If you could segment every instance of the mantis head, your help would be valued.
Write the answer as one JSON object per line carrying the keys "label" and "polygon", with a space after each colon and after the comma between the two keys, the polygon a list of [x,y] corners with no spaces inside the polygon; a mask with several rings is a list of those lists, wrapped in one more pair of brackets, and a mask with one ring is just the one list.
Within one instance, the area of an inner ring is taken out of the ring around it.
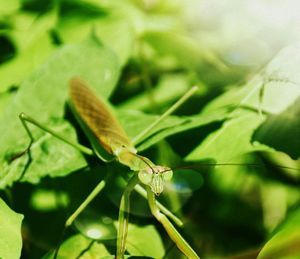
{"label": "mantis head", "polygon": [[170,181],[173,175],[173,171],[170,168],[162,166],[154,166],[152,167],[148,167],[139,171],[138,176],[140,181],[144,184],[148,185],[156,196],[160,195],[163,192],[165,181]]}

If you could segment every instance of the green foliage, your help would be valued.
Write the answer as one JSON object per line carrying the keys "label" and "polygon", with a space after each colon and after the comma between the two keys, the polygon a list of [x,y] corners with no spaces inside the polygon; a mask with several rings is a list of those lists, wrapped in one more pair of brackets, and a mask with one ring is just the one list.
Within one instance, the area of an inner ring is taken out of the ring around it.
{"label": "green foliage", "polygon": [[15,259],[20,258],[22,246],[21,228],[21,224],[23,217],[23,215],[17,213],[10,209],[1,198],[0,200],[0,233],[1,237],[0,244],[0,252],[1,258],[8,258]]}
{"label": "green foliage", "polygon": [[300,254],[299,243],[300,235],[299,237],[299,232],[300,218],[299,209],[295,210],[297,211],[292,211],[285,221],[281,224],[278,230],[274,233],[270,239],[264,246],[260,252],[258,256],[259,259],[268,258],[278,258],[282,257],[287,258],[298,258]]}
{"label": "green foliage", "polygon": [[[85,80],[96,94],[108,100],[131,140],[151,124],[193,85],[199,85],[199,91],[172,115],[165,119],[135,145],[140,153],[155,163],[182,169],[174,172],[174,179],[158,199],[183,219],[185,225],[180,231],[199,255],[208,258],[243,254],[252,249],[259,258],[282,257],[299,258],[299,206],[300,194],[299,149],[300,47],[299,43],[286,47],[257,73],[255,68],[234,67],[219,58],[219,52],[196,38],[184,17],[185,4],[180,1],[154,1],[114,0],[110,1],[78,0],[49,1],[48,5],[41,5],[39,0],[21,1],[0,1],[0,40],[6,44],[0,52],[0,194],[15,211],[23,214],[25,218],[21,229],[22,215],[12,212],[0,198],[0,258],[19,258],[21,251],[21,231],[23,237],[23,256],[30,258],[51,258],[66,217],[72,213],[101,179],[107,177],[109,181],[104,191],[88,208],[92,213],[83,214],[65,234],[58,258],[115,258],[116,229],[110,225],[109,239],[90,240],[84,229],[97,225],[104,229],[117,220],[121,194],[132,172],[115,162],[106,164],[96,158],[85,156],[76,149],[33,126],[29,126],[35,140],[31,148],[31,160],[25,151],[30,140],[17,115],[23,112],[70,140],[91,147],[68,107],[68,81],[75,75]],[[134,256],[150,256],[154,258],[180,258],[181,254],[158,223],[152,219],[145,200],[133,191],[126,255],[125,259]],[[210,167],[215,163],[233,163],[237,165]],[[236,166],[245,163],[249,166]]]}
{"label": "green foliage", "polygon": [[[10,162],[10,157],[25,149],[29,142],[28,136],[21,125],[17,115],[22,111],[28,114],[34,114],[37,119],[43,123],[50,124],[59,132],[68,136],[75,140],[74,130],[70,126],[70,124],[63,119],[64,108],[67,97],[68,90],[67,85],[71,77],[75,75],[83,77],[89,82],[93,82],[94,86],[100,85],[99,91],[101,95],[108,96],[112,90],[115,83],[118,77],[119,67],[114,54],[109,50],[104,47],[94,39],[90,39],[79,45],[67,45],[62,48],[45,64],[22,84],[11,105],[6,108],[1,117],[1,133],[3,137],[1,144],[1,151],[7,155],[2,156],[1,169],[1,182],[0,186],[11,185],[13,181],[18,180],[22,169],[29,159],[25,156]],[[41,141],[39,145],[32,148],[33,163],[30,164],[30,173],[25,176],[28,182],[37,182],[43,174],[56,174],[63,175],[86,165],[80,153],[67,145],[56,140],[37,129],[32,130],[39,133],[35,137],[37,141]],[[9,129],[16,128],[13,134]],[[36,92],[36,96],[31,95]],[[50,160],[54,161],[49,164]],[[94,70],[95,66],[98,70]]]}
{"label": "green foliage", "polygon": [[[140,227],[131,224],[129,227],[128,243],[127,248],[129,253],[136,256],[146,256],[150,255],[154,258],[161,258],[165,255],[165,250],[161,239],[157,231],[154,226],[150,225],[144,227]],[[151,242],[148,241],[151,240]]]}
{"label": "green foliage", "polygon": [[[253,141],[258,141],[274,148],[277,150],[284,152],[290,155],[292,159],[297,159],[300,155],[299,151],[300,143],[300,139],[298,138],[294,139],[289,136],[299,136],[300,122],[299,118],[300,116],[300,108],[299,104],[300,100],[299,97],[292,105],[282,112],[277,115],[269,116],[265,122],[258,127],[253,136]],[[278,136],[275,138],[271,137],[274,135]],[[274,129],[276,131],[273,134]]]}
{"label": "green foliage", "polygon": [[[79,235],[76,235],[71,237],[62,244],[60,252],[58,258],[62,259],[73,258],[77,258],[79,255],[81,259],[82,258],[88,259],[99,258],[99,255],[101,255],[100,259],[101,258],[105,258],[105,257],[110,255],[110,253],[108,252],[103,244],[98,244],[98,243],[83,236],[78,234]],[[44,259],[51,258],[53,258],[53,254],[50,254],[46,256],[45,255]],[[89,249],[86,248],[88,247]]]}
{"label": "green foliage", "polygon": [[12,85],[18,85],[35,70],[55,51],[56,47],[49,36],[49,32],[53,27],[56,21],[56,13],[54,9],[52,12],[40,17],[36,14],[31,14],[23,12],[20,12],[14,15],[12,19],[8,19],[7,29],[5,31],[4,35],[9,39],[11,43],[17,47],[17,52],[16,57],[1,65],[0,73],[0,93],[2,93]]}

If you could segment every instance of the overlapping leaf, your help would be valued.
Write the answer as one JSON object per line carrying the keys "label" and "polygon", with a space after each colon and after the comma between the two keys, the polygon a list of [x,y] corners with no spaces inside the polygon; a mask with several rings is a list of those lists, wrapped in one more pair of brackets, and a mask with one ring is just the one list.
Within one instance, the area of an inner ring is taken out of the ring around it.
{"label": "overlapping leaf", "polygon": [[[137,256],[150,256],[154,258],[163,258],[165,254],[165,249],[163,245],[162,241],[157,231],[153,225],[149,225],[144,227],[130,224],[128,229],[127,248],[128,252],[132,255]],[[151,242],[148,241],[151,240]]]}
{"label": "overlapping leaf", "polygon": [[15,17],[14,24],[10,24],[9,27],[13,27],[15,29],[7,31],[7,34],[16,46],[17,50],[16,57],[1,65],[0,74],[0,92],[3,92],[13,85],[18,85],[45,61],[51,53],[55,50],[55,46],[52,41],[50,35],[50,30],[53,28],[56,21],[56,11],[54,10],[47,14],[39,17],[35,14],[30,14],[23,12],[19,12]]}
{"label": "overlapping leaf", "polygon": [[[63,243],[59,251],[58,259],[79,258],[88,259],[101,258],[105,258],[106,256],[110,256],[110,254],[104,245],[100,243],[98,243],[83,236],[79,234],[71,237]],[[49,254],[48,254],[43,257],[44,259],[48,259],[53,258],[53,253]]]}
{"label": "overlapping leaf", "polygon": [[[90,39],[81,44],[73,45],[67,45],[61,49],[46,63],[23,83],[17,94],[0,118],[1,146],[0,150],[1,154],[1,168],[0,172],[1,176],[1,188],[7,185],[11,185],[13,181],[17,180],[21,175],[28,162],[28,157],[26,154],[14,160],[11,159],[17,154],[25,149],[29,142],[29,138],[21,124],[18,118],[19,113],[24,112],[70,139],[76,141],[74,129],[63,119],[68,92],[68,82],[72,76],[80,76],[89,83],[97,92],[106,97],[111,93],[118,77],[119,71],[119,66],[115,55],[108,49],[103,46],[93,39]],[[41,176],[49,174],[57,176],[63,175],[86,165],[86,163],[80,153],[69,146],[60,141],[55,140],[51,137],[35,127],[29,127],[33,130],[36,141],[33,145],[31,150],[33,159],[25,175],[23,180],[34,182],[38,181]]]}
{"label": "overlapping leaf", "polygon": [[299,258],[300,254],[300,212],[299,208],[288,215],[285,221],[281,224],[273,235],[270,239],[264,246],[260,252],[257,258],[259,259],[276,258],[288,258],[290,259],[295,258]]}
{"label": "overlapping leaf", "polygon": [[[132,16],[128,12],[130,5],[129,3],[125,3],[114,6],[112,2],[107,5],[97,1],[84,3],[78,1],[74,2],[67,1],[62,3],[62,11],[64,14],[60,19],[56,27],[56,30],[60,38],[64,43],[79,42],[89,35],[91,32],[98,36],[104,44],[108,46],[115,52],[119,59],[120,65],[125,65],[131,55],[133,49],[134,41],[136,37],[132,22],[131,21]],[[75,26],[77,30],[73,30]],[[126,6],[122,8],[123,4]]]}
{"label": "overlapping leaf", "polygon": [[[270,113],[278,114],[286,109],[294,103],[300,95],[300,77],[297,68],[300,64],[300,54],[299,50],[300,44],[296,44],[281,51],[270,63],[264,70],[243,87],[239,89],[233,89],[210,103],[203,112],[205,114],[218,110],[231,109],[231,113],[232,119],[226,122],[222,128],[212,134],[200,145],[187,156],[187,160],[195,160],[208,158],[212,158],[220,162],[227,162],[242,154],[256,150],[269,151],[277,147],[273,145],[268,146],[252,142],[252,136],[254,132],[266,119]],[[294,127],[294,132],[298,132],[297,116],[295,116],[289,120],[290,127]],[[282,134],[285,131],[268,131],[268,138],[279,138],[278,134]],[[284,151],[293,149],[286,147]],[[266,143],[261,138],[260,143]],[[290,143],[286,142],[281,145],[287,145]],[[295,158],[292,153],[288,155]],[[283,124],[279,120],[278,124]],[[291,123],[293,119],[295,123]]]}
{"label": "overlapping leaf", "polygon": [[1,235],[0,242],[0,258],[5,258],[16,259],[20,258],[22,246],[21,225],[22,220],[24,216],[13,211],[6,205],[4,201],[0,197],[0,237]]}

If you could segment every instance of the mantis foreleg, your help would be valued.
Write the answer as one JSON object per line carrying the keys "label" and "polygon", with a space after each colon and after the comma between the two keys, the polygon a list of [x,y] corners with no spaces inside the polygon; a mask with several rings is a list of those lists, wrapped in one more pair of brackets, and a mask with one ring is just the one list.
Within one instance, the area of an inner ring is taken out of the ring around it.
{"label": "mantis foreleg", "polygon": [[147,186],[148,201],[151,212],[156,219],[161,223],[167,232],[169,236],[174,242],[184,255],[185,255],[190,259],[199,259],[199,257],[196,253],[175,228],[165,215],[161,213],[155,201],[155,194],[151,191],[150,187]]}
{"label": "mantis foreleg", "polygon": [[130,180],[122,196],[120,205],[119,214],[119,224],[117,240],[117,248],[116,259],[120,259],[124,258],[124,254],[126,249],[126,241],[127,235],[130,205],[130,195],[135,186],[138,184],[139,180],[138,176],[136,173]]}
{"label": "mantis foreleg", "polygon": [[[155,200],[156,204],[160,210],[174,222],[177,226],[181,227],[183,226],[183,222],[175,215],[168,209],[162,204],[159,201]],[[147,191],[139,184],[134,187],[135,191],[140,194],[143,198],[147,199]]]}

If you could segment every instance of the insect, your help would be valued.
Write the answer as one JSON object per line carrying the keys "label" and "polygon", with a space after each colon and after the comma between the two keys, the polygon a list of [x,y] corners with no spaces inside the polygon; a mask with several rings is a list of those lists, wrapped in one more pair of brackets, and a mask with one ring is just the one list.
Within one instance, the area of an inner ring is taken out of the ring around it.
{"label": "insect", "polygon": [[[163,119],[171,113],[196,91],[196,86],[188,92],[155,122],[139,135],[131,142],[125,132],[105,102],[96,97],[92,91],[87,87],[84,81],[78,78],[72,78],[70,81],[69,104],[71,109],[91,144],[92,150],[80,144],[69,141],[64,138],[50,129],[42,125],[22,112],[19,117],[30,138],[30,143],[27,149],[28,152],[33,142],[33,137],[27,124],[30,123],[53,135],[55,137],[73,146],[85,154],[90,155],[96,155],[102,160],[106,162],[116,160],[137,173],[130,179],[126,188],[122,196],[119,211],[119,223],[117,239],[117,245],[116,258],[123,258],[126,248],[126,242],[130,204],[130,194],[135,187],[140,183],[145,187],[149,206],[152,214],[162,225],[170,237],[181,251],[185,255],[189,258],[200,258],[196,253],[175,228],[168,217],[178,224],[182,224],[180,220],[168,210],[156,201],[155,197],[163,192],[165,182],[170,180],[173,174],[172,170],[168,167],[157,165],[145,157],[138,155],[133,143],[153,129]],[[87,198],[71,216],[67,220],[65,226],[70,226],[76,218],[105,186],[105,180],[102,180],[95,188]],[[58,255],[58,248],[55,253],[54,258]]]}

